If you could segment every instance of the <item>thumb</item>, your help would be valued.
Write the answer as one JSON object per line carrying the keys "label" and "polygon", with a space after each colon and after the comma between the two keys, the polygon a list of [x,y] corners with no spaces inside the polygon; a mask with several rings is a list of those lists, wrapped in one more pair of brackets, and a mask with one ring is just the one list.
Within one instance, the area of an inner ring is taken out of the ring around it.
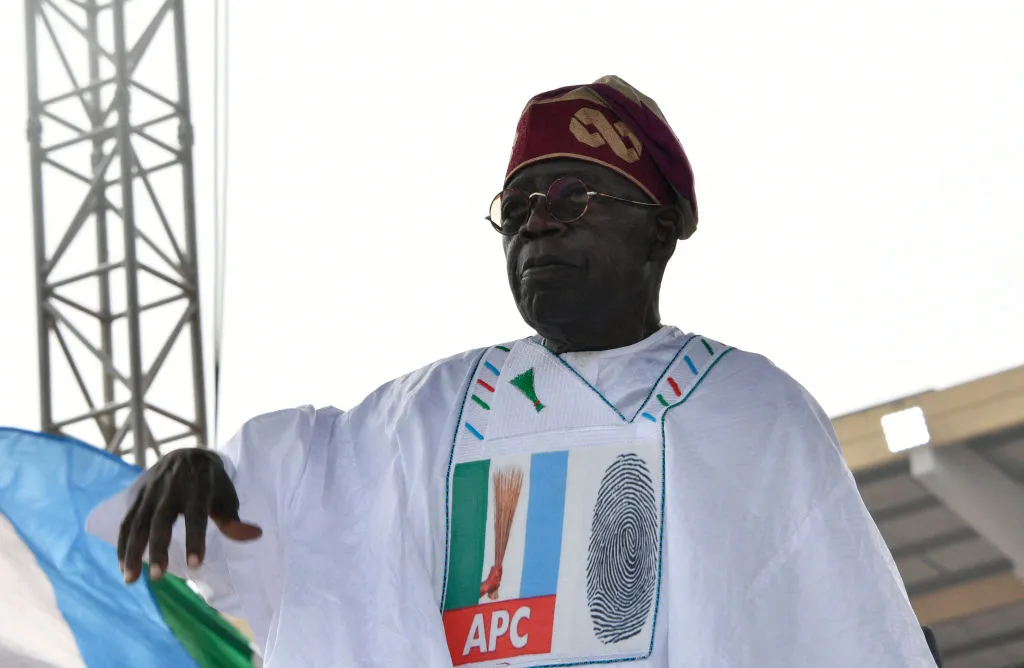
{"label": "thumb", "polygon": [[213,491],[209,508],[209,516],[216,524],[223,535],[230,539],[238,541],[250,541],[259,538],[262,534],[260,527],[240,520],[239,515],[240,503],[233,484],[222,466],[214,469],[213,474]]}
{"label": "thumb", "polygon": [[256,525],[244,522],[239,519],[221,519],[213,518],[222,534],[228,538],[237,541],[251,541],[262,537],[262,529]]}

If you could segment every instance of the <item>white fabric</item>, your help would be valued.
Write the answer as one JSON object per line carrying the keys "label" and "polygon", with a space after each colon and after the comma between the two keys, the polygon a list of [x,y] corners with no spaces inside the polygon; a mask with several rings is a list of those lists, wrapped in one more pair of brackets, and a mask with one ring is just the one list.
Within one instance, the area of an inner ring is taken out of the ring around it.
{"label": "white fabric", "polygon": [[50,579],[41,568],[31,550],[23,541],[9,520],[0,513],[0,613],[0,666],[7,668],[72,668],[85,667],[72,632],[58,606]]}
{"label": "white fabric", "polygon": [[647,399],[651,384],[668,365],[684,341],[684,333],[674,327],[663,327],[645,339],[630,346],[611,350],[574,352],[559,355],[626,417],[632,417]]}
{"label": "white fabric", "polygon": [[[660,604],[653,654],[635,666],[762,668],[930,668],[935,666],[891,558],[859,496],[826,415],[799,385],[760,356],[734,351],[720,360],[685,403],[666,415],[665,523]],[[262,416],[248,423],[223,451],[242,502],[241,516],[264,527],[264,537],[251,544],[232,544],[210,529],[207,565],[194,574],[182,571],[183,539],[179,522],[172,570],[200,581],[213,603],[226,613],[247,619],[265,650],[265,666],[452,666],[440,613],[447,523],[445,505],[449,459],[466,389],[483,351],[471,351],[431,365],[381,387],[351,411],[299,409]],[[89,529],[113,543],[126,502],[116,497],[93,512]],[[647,396],[663,368],[631,383],[623,372],[613,374],[625,387],[615,397]],[[676,354],[680,335],[667,327],[654,335]],[[540,398],[551,406],[560,399],[547,393]]]}

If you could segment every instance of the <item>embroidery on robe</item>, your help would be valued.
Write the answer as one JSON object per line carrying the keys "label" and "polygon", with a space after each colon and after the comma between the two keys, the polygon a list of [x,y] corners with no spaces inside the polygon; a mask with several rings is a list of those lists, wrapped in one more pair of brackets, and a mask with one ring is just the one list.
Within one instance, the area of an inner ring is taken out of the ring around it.
{"label": "embroidery on robe", "polygon": [[[519,657],[553,655],[578,661],[577,657],[636,658],[649,652],[657,587],[661,524],[661,443],[649,441],[529,453],[519,452],[455,464],[452,478],[451,545],[442,618],[452,659],[455,666]],[[544,660],[527,665],[551,665]]]}
{"label": "embroidery on robe", "polygon": [[633,637],[641,632],[654,602],[658,578],[659,516],[652,475],[644,459],[631,453],[618,456],[604,473],[594,509],[587,563],[587,599],[595,634],[604,644],[611,644]]}
{"label": "embroidery on robe", "polygon": [[[503,345],[498,345],[484,352],[478,365],[474,380],[466,390],[468,399],[475,407],[464,406],[460,420],[464,423],[465,431],[478,441],[485,440],[487,421],[487,414],[492,408],[491,404],[496,390],[495,384],[501,373],[500,367],[511,349]],[[493,355],[494,351],[500,351],[499,355]]]}
{"label": "embroidery on robe", "polygon": [[642,407],[639,415],[649,421],[658,422],[662,414],[671,407],[686,399],[684,389],[688,386],[690,394],[718,359],[733,349],[717,343],[720,352],[716,353],[710,342],[701,336],[700,341],[707,356],[695,345],[689,346],[696,337],[691,335],[677,355],[681,357],[688,370],[693,374],[691,378],[682,377],[682,385],[676,378],[668,374],[670,370],[681,371],[676,365],[675,357],[665,373],[652,390],[652,394],[659,405],[645,404],[646,410]]}
{"label": "embroidery on robe", "polygon": [[449,649],[455,665],[550,652],[560,563],[569,451],[557,451],[460,463],[455,466],[452,483],[452,540],[443,617]]}
{"label": "embroidery on robe", "polygon": [[[643,419],[634,427],[602,427],[559,435],[558,429],[506,435],[494,420],[508,410],[529,415],[524,398],[538,411],[537,369],[528,359],[503,372],[509,351],[500,346],[486,350],[470,378],[451,445],[446,502],[445,560],[441,586],[441,614],[448,647],[454,666],[497,665],[543,668],[631,662],[652,656],[659,613],[665,504],[665,415],[688,399],[728,349],[691,335],[658,379],[634,417]],[[560,395],[544,375],[540,390],[558,394],[558,409],[544,414],[545,418],[565,415],[575,392],[596,391],[581,376],[579,389],[563,388]],[[622,438],[611,438],[611,431],[622,429]],[[504,386],[502,376],[516,389]]]}
{"label": "embroidery on robe", "polygon": [[518,504],[523,480],[523,470],[517,467],[507,467],[496,472],[493,478],[494,506],[493,520],[494,542],[494,556],[493,563],[487,577],[480,587],[480,598],[486,596],[493,601],[499,597],[498,591],[501,584],[502,566],[512,524]]}
{"label": "embroidery on robe", "polygon": [[[668,364],[660,377],[651,390],[647,397],[631,418],[628,418],[574,368],[560,356],[537,344],[539,348],[546,351],[577,377],[626,423],[631,423],[641,416],[641,412],[649,400],[654,396],[658,387],[665,379],[665,375],[674,367],[679,357],[698,336],[691,334],[681,344],[676,354]],[[714,356],[711,346],[705,339],[701,339],[709,355]],[[670,404],[659,394],[658,398],[665,408]]]}
{"label": "embroidery on robe", "polygon": [[531,368],[520,374],[510,381],[511,384],[522,392],[525,397],[531,401],[536,411],[541,412],[545,407],[538,398],[535,390],[534,375],[534,370],[531,366]]}
{"label": "embroidery on robe", "polygon": [[[681,392],[680,388],[678,384],[672,377],[668,377],[667,381],[677,397],[681,396]],[[686,356],[687,363],[692,366],[692,362],[688,356]]]}

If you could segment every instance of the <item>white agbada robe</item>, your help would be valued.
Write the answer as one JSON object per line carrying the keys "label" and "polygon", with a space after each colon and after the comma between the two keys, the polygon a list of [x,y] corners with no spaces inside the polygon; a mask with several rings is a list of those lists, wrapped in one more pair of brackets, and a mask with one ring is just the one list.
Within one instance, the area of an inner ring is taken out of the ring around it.
{"label": "white agbada robe", "polygon": [[[248,544],[226,540],[210,525],[205,565],[195,571],[185,568],[183,521],[176,524],[170,571],[196,582],[213,607],[249,621],[269,667],[366,666],[518,666],[616,664],[647,667],[802,668],[931,668],[935,666],[890,553],[860,498],[828,418],[805,389],[765,359],[667,326],[639,344],[617,350],[556,356],[531,340],[463,353],[387,383],[351,410],[300,408],[263,415],[248,422],[221,451],[241,501],[240,517],[263,527],[263,538]],[[522,480],[504,552],[501,583],[491,596],[478,591],[497,559],[497,472],[512,470]],[[113,543],[133,489],[98,506],[89,519],[90,531]]]}

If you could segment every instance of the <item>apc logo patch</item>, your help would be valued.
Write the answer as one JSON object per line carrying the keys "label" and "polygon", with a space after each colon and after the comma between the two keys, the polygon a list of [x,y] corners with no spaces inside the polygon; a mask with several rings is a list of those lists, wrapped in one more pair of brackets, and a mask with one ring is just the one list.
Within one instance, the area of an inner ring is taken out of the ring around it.
{"label": "apc logo patch", "polygon": [[454,665],[524,666],[569,665],[601,659],[636,659],[649,655],[652,646],[660,558],[662,494],[660,442],[646,445],[606,446],[529,454],[514,454],[456,464],[451,479],[450,544],[443,610],[445,634]]}

